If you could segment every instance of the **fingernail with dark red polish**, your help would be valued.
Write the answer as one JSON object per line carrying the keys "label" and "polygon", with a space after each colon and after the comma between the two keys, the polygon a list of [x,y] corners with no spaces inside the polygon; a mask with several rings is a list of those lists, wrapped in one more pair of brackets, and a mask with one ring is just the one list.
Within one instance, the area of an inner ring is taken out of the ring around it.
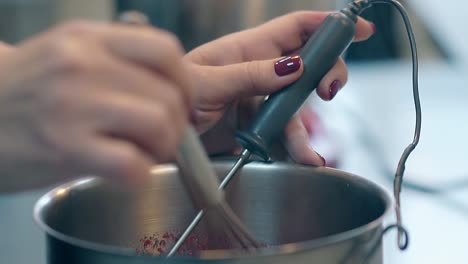
{"label": "fingernail with dark red polish", "polygon": [[342,87],[342,85],[340,81],[339,80],[334,80],[330,86],[329,92],[330,94],[330,100],[334,99]]}
{"label": "fingernail with dark red polish", "polygon": [[299,70],[301,66],[302,62],[300,56],[296,56],[292,57],[287,57],[280,60],[275,63],[275,71],[278,76],[283,76],[291,74]]}
{"label": "fingernail with dark red polish", "polygon": [[322,166],[326,166],[326,161],[324,157],[323,156],[316,152],[317,156],[318,155],[322,162]]}
{"label": "fingernail with dark red polish", "polygon": [[377,28],[375,24],[371,22],[370,21],[371,28],[372,26],[373,33],[374,35],[377,31]]}

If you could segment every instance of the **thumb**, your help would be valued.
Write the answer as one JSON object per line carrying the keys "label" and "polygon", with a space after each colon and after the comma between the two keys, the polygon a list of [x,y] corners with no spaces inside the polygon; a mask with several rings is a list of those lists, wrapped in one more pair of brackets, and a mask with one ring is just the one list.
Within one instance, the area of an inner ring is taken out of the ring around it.
{"label": "thumb", "polygon": [[211,91],[218,93],[219,96],[213,97],[221,97],[227,102],[240,97],[251,96],[268,95],[293,82],[300,78],[303,72],[303,66],[302,59],[298,56],[292,57],[285,57],[278,59],[246,62],[242,63],[223,66],[210,67],[210,76],[217,82],[216,89]]}

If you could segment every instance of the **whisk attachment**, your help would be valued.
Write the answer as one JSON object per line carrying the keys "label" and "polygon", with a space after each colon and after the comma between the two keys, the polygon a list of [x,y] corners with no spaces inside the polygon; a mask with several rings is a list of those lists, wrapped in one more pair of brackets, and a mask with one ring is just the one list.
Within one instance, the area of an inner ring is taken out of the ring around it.
{"label": "whisk attachment", "polygon": [[248,251],[255,251],[255,249],[262,247],[262,244],[257,241],[250,233],[238,217],[226,203],[221,203],[217,209],[220,212],[222,212],[222,215],[225,216],[225,220],[228,224],[227,226],[230,230],[233,236],[235,236],[235,241],[238,241],[242,248]]}
{"label": "whisk attachment", "polygon": [[[226,186],[233,175],[224,179],[220,187],[217,176],[194,128],[188,127],[181,143],[176,157],[176,161],[179,168],[179,175],[195,205],[200,210],[196,217],[173,246],[167,256],[170,257],[176,253],[193,230],[203,217],[206,210],[209,220],[213,223],[225,223],[222,225],[210,225],[210,228],[218,226],[218,230],[209,230],[209,231],[225,235],[226,239],[232,242],[236,241],[245,250],[251,251],[262,246],[255,239],[226,202],[224,198],[223,186]],[[128,11],[123,13],[119,16],[118,21],[127,25],[144,26],[149,25],[149,19],[143,14],[137,11]],[[250,157],[250,153],[244,153],[245,161]],[[242,166],[244,162],[238,165]]]}
{"label": "whisk attachment", "polygon": [[168,257],[173,256],[184,241],[195,227],[199,220],[206,214],[208,223],[210,223],[208,232],[225,235],[226,239],[240,245],[240,248],[250,251],[252,251],[261,246],[255,239],[226,202],[224,198],[224,192],[219,187],[218,178],[200,141],[194,129],[188,128],[180,146],[177,156],[177,162],[179,169],[179,174],[183,183],[190,195],[196,207],[201,210],[197,217],[198,221],[189,227],[169,252]]}

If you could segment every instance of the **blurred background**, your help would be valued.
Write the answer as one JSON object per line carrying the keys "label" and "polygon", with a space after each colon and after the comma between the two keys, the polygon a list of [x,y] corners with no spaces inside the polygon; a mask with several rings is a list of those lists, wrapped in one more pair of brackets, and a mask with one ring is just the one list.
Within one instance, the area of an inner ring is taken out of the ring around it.
{"label": "blurred background", "polygon": [[[396,248],[394,233],[385,238],[385,263],[466,263],[468,238],[468,176],[466,163],[468,159],[468,141],[465,137],[468,133],[468,30],[462,12],[468,8],[468,2],[460,0],[401,0],[411,14],[420,55],[420,87],[424,121],[420,146],[411,157],[407,166],[406,184],[402,194],[403,220],[410,231],[411,243],[408,251],[401,253]],[[319,115],[324,133],[313,137],[311,141],[317,149],[338,168],[373,180],[391,192],[393,174],[402,151],[411,140],[414,127],[414,108],[412,104],[411,61],[407,35],[398,13],[386,5],[378,5],[362,15],[377,24],[377,34],[368,41],[352,45],[346,54],[351,80],[333,103],[322,103],[313,96],[310,107]],[[104,21],[110,21],[122,10],[137,9],[149,15],[153,24],[176,33],[187,50],[226,34],[258,25],[274,17],[296,10],[331,10],[345,7],[345,0],[138,0],[0,0],[0,40],[14,45],[58,23],[76,18]],[[30,193],[0,196],[0,263],[45,263],[44,237],[32,222],[32,208],[36,199],[47,190],[40,190]],[[387,222],[393,222],[394,216],[390,215]]]}

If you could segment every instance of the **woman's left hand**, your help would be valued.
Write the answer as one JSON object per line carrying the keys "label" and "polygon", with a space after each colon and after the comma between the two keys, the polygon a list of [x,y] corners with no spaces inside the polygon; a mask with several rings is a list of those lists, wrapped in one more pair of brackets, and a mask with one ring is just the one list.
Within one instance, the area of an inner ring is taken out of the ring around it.
{"label": "woman's left hand", "polygon": [[[264,97],[297,80],[303,74],[302,60],[294,55],[305,43],[329,13],[309,11],[292,13],[278,18],[256,28],[229,35],[204,45],[187,54],[185,58],[189,63],[198,96],[196,101],[194,117],[198,130],[204,134],[204,139],[209,152],[213,154],[218,154],[235,151],[236,144],[234,138],[235,131],[247,127]],[[290,155],[296,162],[313,165],[325,165],[325,160],[309,146],[309,137],[303,123],[298,115],[295,115],[285,129],[285,145]],[[318,95],[325,100],[332,100],[347,81],[347,67],[341,58],[322,80],[317,88]],[[375,25],[360,18],[357,24],[355,40],[360,41],[368,39],[375,31]],[[285,61],[283,56],[293,56]]]}

